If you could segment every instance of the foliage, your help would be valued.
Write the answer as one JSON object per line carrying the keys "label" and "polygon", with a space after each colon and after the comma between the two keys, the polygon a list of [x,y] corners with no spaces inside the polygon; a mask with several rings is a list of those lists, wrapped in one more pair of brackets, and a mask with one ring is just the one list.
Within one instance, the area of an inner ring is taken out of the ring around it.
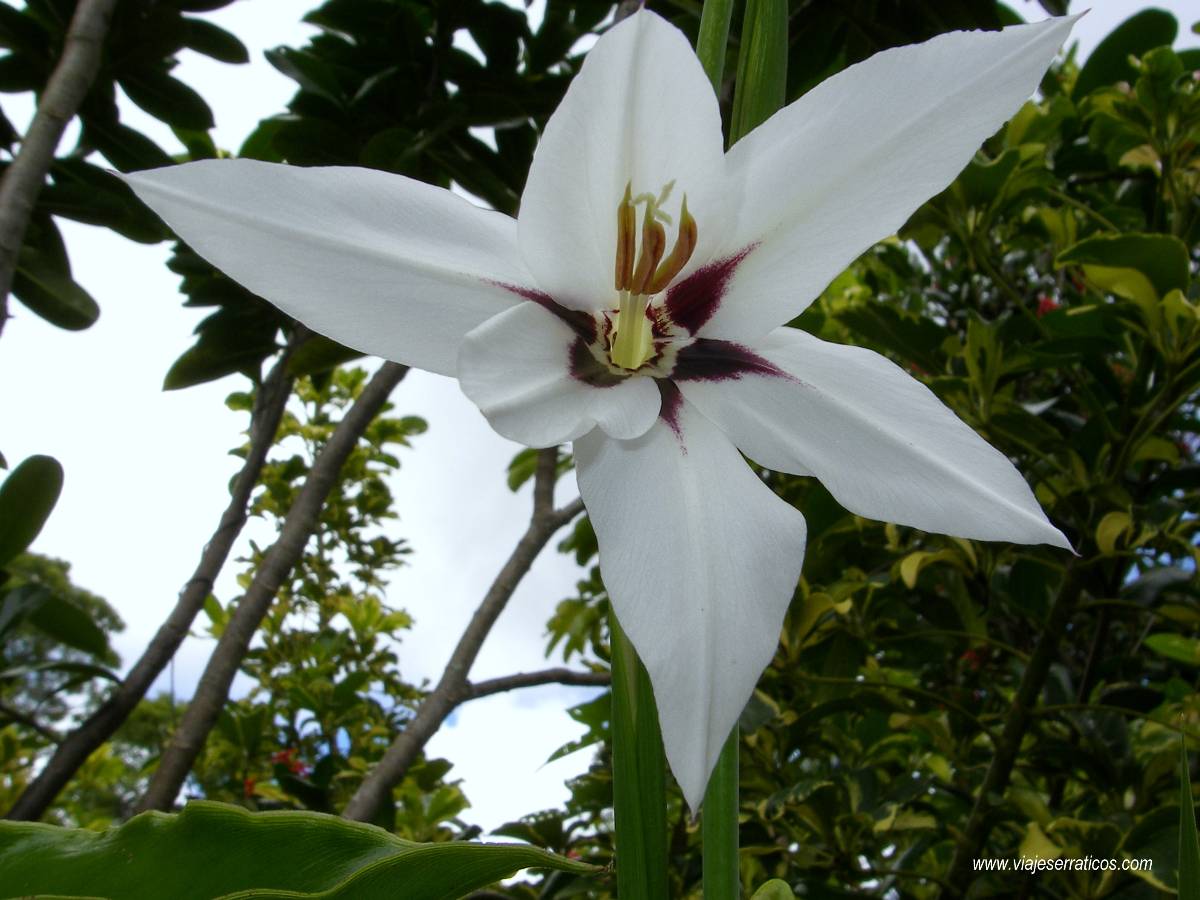
{"label": "foliage", "polygon": [[199,900],[246,898],[352,898],[370,900],[401,896],[415,900],[449,900],[531,865],[577,872],[588,870],[585,865],[525,846],[463,843],[414,844],[372,826],[314,813],[285,812],[252,814],[240,808],[198,801],[176,816],[151,812],[137,816],[121,827],[102,834],[29,823],[0,823],[0,869],[6,873],[6,887],[22,893],[84,898],[99,894],[117,900],[144,897],[147,883],[163,896]]}
{"label": "foliage", "polygon": [[[776,655],[741,721],[741,876],[755,897],[930,897],[963,883],[954,855],[1154,859],[1153,871],[1002,876],[966,872],[973,896],[1168,897],[1188,860],[1180,858],[1179,738],[1194,752],[1200,739],[1196,394],[1200,355],[1196,248],[1200,241],[1200,59],[1165,48],[1178,29],[1170,15],[1147,10],[1113,33],[1081,67],[1069,59],[951,186],[916,213],[898,237],[863,254],[795,324],[826,339],[871,346],[904,366],[1014,461],[1080,554],[970,542],[860,519],[843,510],[815,480],[761,473],[809,522],[806,566]],[[500,210],[514,211],[539,132],[612,5],[598,0],[551,0],[537,29],[518,11],[480,0],[329,0],[307,17],[323,30],[304,47],[273,50],[271,62],[298,85],[287,112],[260,123],[239,155],[286,163],[368,165],[463,189]],[[386,479],[423,422],[380,417],[344,469],[301,563],[286,582],[242,669],[253,687],[227,708],[192,774],[192,792],[257,810],[338,811],[423,696],[404,676],[401,634],[410,620],[386,595],[385,573],[405,559]],[[240,45],[186,13],[223,2],[122,3],[99,83],[83,112],[80,144],[57,162],[35,215],[17,294],[41,315],[75,328],[95,317],[70,277],[52,214],[100,224],[140,241],[165,238],[162,227],[86,156],[96,150],[122,170],[166,163],[165,153],[117,121],[113,85],[176,128],[193,157],[214,155],[201,101],[168,74],[184,44],[236,63]],[[188,305],[212,310],[165,380],[181,388],[242,371],[252,384],[228,403],[249,411],[262,366],[292,341],[291,372],[301,378],[252,506],[254,514],[277,524],[365,376],[339,366],[357,355],[297,327],[179,244],[172,262]],[[787,100],[869,53],[955,28],[1001,25],[1014,13],[992,0],[945,4],[791,2]],[[512,821],[497,833],[607,868],[613,864],[610,699],[605,693],[572,710],[582,736],[559,752],[595,747],[565,806]],[[99,828],[127,818],[179,711],[167,697],[145,702],[60,799],[55,820]],[[475,834],[448,760],[426,760],[410,769],[382,823],[403,838],[452,845]],[[583,567],[575,596],[563,600],[549,624],[548,652],[608,663],[607,604],[590,523],[582,518],[560,546]],[[0,648],[26,670],[0,686],[0,698],[55,724],[70,706],[33,659],[113,667],[107,644],[82,647],[26,615],[20,636]],[[33,91],[43,82],[61,39],[67,0],[31,0],[22,13],[0,4],[0,90]],[[668,800],[671,896],[697,896],[699,832],[673,787]],[[37,582],[110,632],[119,626],[100,601],[67,590],[64,568],[18,556],[0,601]],[[562,868],[494,891],[521,898],[613,897],[614,878]],[[0,731],[0,767],[10,799],[49,738],[16,720]],[[691,4],[650,3],[694,36],[699,21]],[[533,475],[535,454],[521,453],[508,473],[513,490]],[[209,632],[220,633],[233,602],[208,602]],[[726,122],[734,101],[730,75],[720,89]],[[480,60],[454,41],[465,30],[483,52]],[[242,571],[243,586],[263,559],[255,546]],[[45,270],[58,286],[39,293],[33,275]],[[735,15],[730,54],[742,39]]]}
{"label": "foliage", "polygon": [[[210,108],[197,92],[170,74],[182,49],[190,49],[227,63],[247,62],[247,51],[235,36],[189,12],[221,8],[233,0],[174,0],[170,2],[120,1],[116,6],[98,74],[78,114],[80,129],[77,143],[56,160],[34,210],[14,281],[14,293],[29,310],[60,327],[78,330],[90,326],[100,314],[95,300],[72,279],[67,250],[53,217],[62,217],[111,229],[132,240],[153,244],[167,237],[162,223],[135,201],[128,188],[104,168],[87,159],[98,152],[117,170],[128,171],[170,164],[172,158],[151,139],[121,122],[116,100],[118,89],[146,112],[171,127],[182,142],[195,149],[212,148],[206,131],[214,125]],[[11,93],[39,92],[53,70],[75,6],[74,0],[30,0],[21,11],[0,3],[0,49],[7,51],[0,59],[0,91]],[[12,153],[18,134],[7,117],[0,111],[0,147]]]}

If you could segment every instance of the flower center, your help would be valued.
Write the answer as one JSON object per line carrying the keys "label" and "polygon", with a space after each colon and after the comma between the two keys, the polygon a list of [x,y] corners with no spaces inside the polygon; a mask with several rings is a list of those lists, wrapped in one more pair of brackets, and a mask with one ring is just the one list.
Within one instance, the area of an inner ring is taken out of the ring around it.
{"label": "flower center", "polygon": [[[673,181],[665,185],[657,196],[652,194],[632,195],[631,185],[627,185],[617,210],[617,243],[615,257],[615,287],[620,301],[609,357],[615,366],[632,371],[641,367],[653,353],[651,319],[647,312],[650,299],[667,287],[688,262],[697,244],[697,223],[687,210],[686,194],[682,201],[676,239],[670,254],[664,256],[667,242],[666,225],[672,225],[672,217],[662,209],[674,186]],[[637,233],[637,204],[645,204],[640,240]]]}

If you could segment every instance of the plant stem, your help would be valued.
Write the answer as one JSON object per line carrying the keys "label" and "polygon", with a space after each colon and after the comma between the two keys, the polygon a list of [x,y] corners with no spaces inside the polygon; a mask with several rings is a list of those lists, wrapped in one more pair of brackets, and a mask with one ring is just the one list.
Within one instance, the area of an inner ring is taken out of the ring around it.
{"label": "plant stem", "polygon": [[612,676],[612,733],[615,829],[618,894],[621,898],[664,898],[668,896],[665,760],[656,706],[648,674],[614,614],[610,612]]}
{"label": "plant stem", "polygon": [[705,900],[736,900],[740,895],[740,881],[738,857],[739,745],[738,725],[735,725],[722,750],[708,784],[702,810],[703,871],[703,893]]}

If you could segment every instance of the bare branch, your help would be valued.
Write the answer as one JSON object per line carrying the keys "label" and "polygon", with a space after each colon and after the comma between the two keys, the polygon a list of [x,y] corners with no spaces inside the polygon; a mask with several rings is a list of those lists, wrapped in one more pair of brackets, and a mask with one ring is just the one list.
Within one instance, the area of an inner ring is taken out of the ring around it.
{"label": "bare branch", "polygon": [[248,450],[242,467],[234,481],[229,502],[194,571],[181,590],[175,606],[131,670],[104,703],[76,728],[65,736],[42,771],[24,791],[6,815],[9,819],[38,820],[90,755],[112,736],[142,699],[179,648],[209,593],[247,519],[247,507],[290,395],[293,381],[287,370],[293,351],[310,333],[302,329],[295,334],[260,386],[251,418]]}
{"label": "bare branch", "polygon": [[229,619],[201,677],[195,693],[159,763],[145,796],[140,799],[136,811],[171,809],[189,771],[228,698],[229,689],[255,633],[271,605],[281,585],[296,564],[317,525],[320,511],[347,458],[409,368],[388,361],[377,371],[338,426],[314,462],[305,483],[289,511],[278,539],[271,547],[251,583]]}
{"label": "bare branch", "polygon": [[516,689],[551,684],[557,684],[583,686],[607,686],[611,681],[610,673],[603,671],[580,671],[559,667],[539,671],[516,674],[465,684],[463,701],[476,699]]}
{"label": "bare branch", "polygon": [[470,686],[467,677],[484,641],[518,585],[552,535],[583,508],[578,501],[561,510],[553,510],[553,491],[557,470],[557,449],[540,450],[535,477],[533,510],[529,525],[468,623],[436,687],[425,698],[414,716],[395,739],[379,763],[369,773],[342,813],[347,818],[372,822],[394,788],[453,709],[469,697]]}
{"label": "bare branch", "polygon": [[15,158],[0,181],[0,332],[8,319],[7,303],[19,253],[37,197],[43,185],[65,127],[74,116],[91,86],[101,63],[102,48],[116,0],[79,0],[65,38],[62,54],[41,95],[35,116]]}
{"label": "bare branch", "polygon": [[33,730],[44,738],[53,743],[59,743],[63,738],[56,731],[40,723],[32,716],[27,714],[5,702],[0,699],[0,716],[6,717],[10,720],[26,726]]}

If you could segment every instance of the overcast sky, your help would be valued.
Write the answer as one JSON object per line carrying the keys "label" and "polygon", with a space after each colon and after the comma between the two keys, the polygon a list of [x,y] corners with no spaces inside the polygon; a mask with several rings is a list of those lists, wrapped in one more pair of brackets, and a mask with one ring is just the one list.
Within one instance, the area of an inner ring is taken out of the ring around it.
{"label": "overcast sky", "polygon": [[[245,387],[240,375],[180,392],[161,392],[162,375],[191,341],[190,333],[204,312],[182,309],[177,277],[164,268],[170,245],[138,246],[101,229],[62,222],[76,278],[92,292],[102,309],[98,324],[78,334],[55,329],[15,303],[0,344],[0,446],[11,465],[36,452],[59,458],[67,474],[62,499],[33,549],[71,562],[74,582],[107,598],[128,622],[116,644],[127,665],[134,661],[173,604],[228,499],[226,486],[238,465],[226,452],[239,443],[246,417],[225,410],[224,397]],[[416,617],[416,627],[404,635],[399,657],[407,680],[436,679],[464,625],[526,524],[530,502],[528,488],[514,496],[503,481],[507,464],[520,447],[496,435],[450,379],[414,370],[393,394],[396,414],[426,417],[431,429],[401,455],[403,467],[393,482],[400,517],[392,533],[411,543],[410,565],[393,576],[388,597]],[[589,690],[549,687],[501,695],[464,706],[430,743],[428,752],[450,758],[473,806],[466,818],[488,829],[517,816],[559,804],[568,796],[562,781],[587,767],[589,750],[545,766],[548,755],[581,731],[564,710],[591,695]],[[186,51],[176,74],[202,94],[215,111],[217,144],[233,151],[260,119],[283,110],[295,86],[264,61],[263,50],[283,44],[301,46],[315,30],[298,22],[317,0],[241,0],[206,17],[237,34],[252,52],[249,66],[227,66]],[[554,552],[552,544],[520,587],[487,643],[471,677],[484,678],[555,664],[543,657],[545,623],[559,599],[571,595],[579,572],[573,561]],[[1127,0],[1098,0],[1074,31],[1085,55],[1117,23],[1148,4]],[[175,688],[180,697],[189,695],[214,643],[194,637],[176,657]],[[168,129],[124,101],[121,118],[174,152],[180,149]],[[1186,1],[1153,4],[1171,10],[1181,20],[1181,46],[1197,46]],[[3,107],[19,130],[29,121],[29,104],[5,95]],[[223,603],[238,595],[231,564],[215,590]],[[1017,1],[1009,4],[1030,19],[1045,18],[1039,5]],[[563,503],[576,495],[572,478],[558,488]],[[259,526],[260,543],[270,535]]]}

